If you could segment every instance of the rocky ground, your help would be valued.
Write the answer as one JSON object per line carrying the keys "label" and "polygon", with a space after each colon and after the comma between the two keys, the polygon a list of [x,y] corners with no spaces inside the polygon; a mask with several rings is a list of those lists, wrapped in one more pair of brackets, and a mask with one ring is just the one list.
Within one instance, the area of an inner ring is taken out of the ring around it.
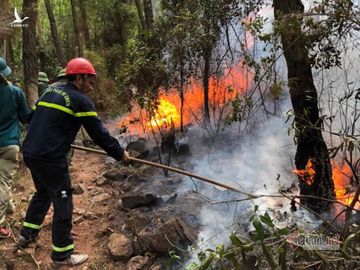
{"label": "rocky ground", "polygon": [[[74,190],[74,199],[73,232],[76,252],[88,254],[90,259],[85,264],[73,268],[80,269],[122,269],[126,270],[145,269],[170,269],[168,250],[182,248],[196,241],[196,229],[199,225],[196,218],[196,208],[202,204],[190,194],[185,194],[179,198],[175,192],[177,186],[181,181],[179,176],[173,175],[167,177],[165,182],[161,171],[142,166],[121,166],[100,155],[76,150],[70,168]],[[15,244],[26,209],[34,189],[29,172],[22,163],[13,186],[13,193],[16,206],[16,213],[7,219],[13,231],[13,236],[5,240],[0,240],[0,269],[54,269],[49,256],[51,249],[51,228],[52,210],[46,216],[39,239],[36,244],[25,250],[17,250]],[[187,210],[190,200],[192,209],[191,213]]]}

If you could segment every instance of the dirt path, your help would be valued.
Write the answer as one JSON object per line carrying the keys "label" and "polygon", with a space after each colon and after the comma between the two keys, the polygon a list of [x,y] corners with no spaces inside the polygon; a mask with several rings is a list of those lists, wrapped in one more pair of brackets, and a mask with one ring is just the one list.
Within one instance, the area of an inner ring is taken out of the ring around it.
{"label": "dirt path", "polygon": [[[114,265],[104,250],[107,241],[106,232],[111,229],[108,226],[107,215],[108,217],[109,200],[94,202],[96,192],[103,194],[108,193],[111,197],[111,191],[109,186],[105,187],[96,187],[96,180],[99,179],[106,167],[104,157],[79,151],[75,151],[73,158],[73,164],[70,168],[73,186],[79,184],[84,187],[85,193],[78,195],[74,195],[74,213],[73,217],[74,223],[73,229],[75,246],[76,252],[88,254],[90,259],[86,263],[73,269],[122,269],[123,265]],[[43,224],[41,234],[35,248],[25,250],[28,254],[18,250],[14,255],[14,246],[29,200],[34,189],[33,185],[29,172],[22,166],[19,171],[17,178],[14,182],[13,189],[13,194],[16,207],[16,213],[7,219],[14,232],[14,237],[0,241],[0,270],[6,262],[8,269],[53,269],[49,255],[51,250],[51,228],[52,210],[51,208]]]}

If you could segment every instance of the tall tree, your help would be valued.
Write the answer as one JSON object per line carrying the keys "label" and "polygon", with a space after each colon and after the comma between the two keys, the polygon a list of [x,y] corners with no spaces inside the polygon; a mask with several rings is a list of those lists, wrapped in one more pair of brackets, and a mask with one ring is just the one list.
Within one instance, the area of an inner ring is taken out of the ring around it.
{"label": "tall tree", "polygon": [[[189,0],[182,1],[172,0],[163,0],[162,4],[168,34],[167,35],[170,39],[168,49],[170,53],[171,61],[175,61],[178,69],[175,75],[180,77],[186,73],[185,77],[190,77],[197,78],[202,82],[203,92],[203,116],[204,124],[208,130],[212,130],[210,123],[210,79],[216,72],[214,57],[214,52],[218,45],[221,38],[224,27],[230,23],[232,19],[237,18],[242,12],[238,5],[238,1],[200,0],[195,1]],[[196,69],[189,71],[183,69],[191,66],[197,67]],[[180,86],[185,82],[183,77],[180,81]],[[184,94],[180,90],[180,95]]]}
{"label": "tall tree", "polygon": [[64,56],[62,48],[58,34],[57,28],[53,11],[52,6],[50,0],[45,0],[46,11],[47,11],[48,16],[50,25],[51,33],[54,44],[56,50],[57,56],[58,61],[60,62],[62,67],[64,67],[66,64],[66,60]]}
{"label": "tall tree", "polygon": [[72,13],[73,23],[74,28],[75,36],[77,47],[77,56],[83,56],[83,51],[81,39],[81,32],[78,20],[78,17],[76,9],[78,3],[77,0],[70,0]]}
{"label": "tall tree", "polygon": [[90,46],[90,33],[89,29],[87,16],[86,5],[85,0],[79,0],[81,17],[81,27],[83,35],[84,35],[85,45],[88,49]]}
{"label": "tall tree", "polygon": [[37,81],[38,73],[36,41],[36,27],[38,8],[38,0],[23,0],[23,16],[30,17],[25,23],[29,26],[23,29],[23,53],[24,75],[25,91],[27,95],[28,99],[28,103],[31,105],[35,104],[38,97],[38,90]]}
{"label": "tall tree", "polygon": [[144,30],[146,27],[145,21],[143,13],[142,3],[141,0],[135,0],[135,2],[136,6],[139,19],[141,27],[141,30]]}
{"label": "tall tree", "polygon": [[8,22],[10,22],[13,17],[11,14],[9,3],[9,0],[2,0],[0,3],[0,23],[2,26],[0,29],[0,42],[2,42],[3,52],[1,52],[9,65],[12,65],[13,58],[12,54],[11,35],[12,29],[8,26]]}
{"label": "tall tree", "polygon": [[[298,170],[305,170],[305,175],[299,175],[300,185],[300,191],[301,195],[309,195],[331,199],[335,199],[334,187],[332,176],[332,171],[327,148],[322,135],[322,122],[319,116],[317,91],[313,81],[313,77],[311,67],[306,41],[302,32],[302,15],[304,11],[304,7],[300,0],[273,0],[274,7],[275,19],[282,24],[278,28],[288,69],[288,83],[292,105],[294,110],[297,145],[295,160],[295,165]],[[314,198],[304,198],[300,201],[312,209],[317,211],[326,210],[331,206],[330,202]],[[315,174],[311,173],[311,170],[315,170]]]}
{"label": "tall tree", "polygon": [[143,0],[143,5],[145,17],[145,22],[147,30],[153,30],[154,26],[154,17],[153,12],[152,1],[150,0]]}

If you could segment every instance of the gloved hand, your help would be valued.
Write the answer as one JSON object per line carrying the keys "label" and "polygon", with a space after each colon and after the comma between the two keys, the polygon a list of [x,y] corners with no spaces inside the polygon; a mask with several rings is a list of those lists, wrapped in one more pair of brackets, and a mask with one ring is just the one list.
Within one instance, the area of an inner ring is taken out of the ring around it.
{"label": "gloved hand", "polygon": [[129,162],[130,160],[130,155],[129,154],[125,149],[124,152],[122,160],[124,162]]}

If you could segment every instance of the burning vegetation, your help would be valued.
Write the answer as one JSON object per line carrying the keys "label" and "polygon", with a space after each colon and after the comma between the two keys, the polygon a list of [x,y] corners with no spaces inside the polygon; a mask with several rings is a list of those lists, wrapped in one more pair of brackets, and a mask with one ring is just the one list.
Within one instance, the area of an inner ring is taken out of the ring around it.
{"label": "burning vegetation", "polygon": [[313,165],[312,159],[309,159],[305,167],[305,169],[293,170],[294,173],[298,175],[300,180],[305,182],[306,184],[310,186],[313,184],[316,171]]}
{"label": "burning vegetation", "polygon": [[[345,164],[341,165],[333,160],[332,165],[332,173],[334,184],[336,196],[336,200],[344,204],[349,206],[354,199],[355,193],[352,189],[352,181],[354,177],[350,167]],[[294,173],[299,177],[300,181],[304,181],[307,185],[311,186],[314,182],[315,175],[316,173],[314,165],[311,157],[306,164],[305,169],[293,170]],[[360,209],[360,205],[358,201],[355,206],[356,209]]]}
{"label": "burning vegetation", "polygon": [[[141,134],[151,129],[166,129],[172,125],[176,128],[180,127],[182,117],[184,125],[191,123],[198,122],[203,119],[204,101],[204,92],[201,82],[191,79],[185,89],[184,92],[183,105],[177,89],[161,90],[156,100],[150,102],[150,110],[146,110],[142,108],[137,104],[133,102],[131,112],[116,125],[119,127],[127,126],[130,133]],[[213,113],[218,115],[223,114],[230,109],[231,101],[240,96],[245,96],[251,84],[253,77],[252,72],[243,66],[241,61],[237,65],[225,69],[222,76],[216,77],[211,77],[209,83],[209,102]]]}

